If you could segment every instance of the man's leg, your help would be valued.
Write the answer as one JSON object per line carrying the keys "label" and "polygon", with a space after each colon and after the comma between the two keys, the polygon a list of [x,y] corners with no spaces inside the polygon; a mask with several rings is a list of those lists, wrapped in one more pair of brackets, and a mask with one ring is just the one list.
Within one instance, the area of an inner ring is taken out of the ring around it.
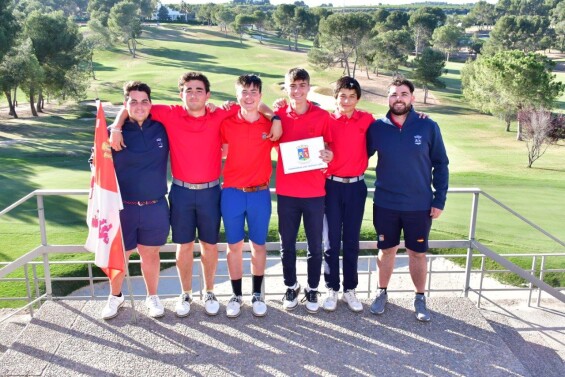
{"label": "man's leg", "polygon": [[334,292],[340,291],[340,269],[339,258],[341,249],[341,245],[343,220],[342,214],[343,206],[341,194],[342,189],[339,185],[344,185],[343,183],[326,180],[325,216],[327,227],[323,229],[327,234],[327,238],[329,242],[329,248],[324,250],[324,277],[326,288],[328,288],[328,295],[324,301],[324,303],[328,302],[328,305],[324,304],[325,310],[335,310],[336,298]]}
{"label": "man's leg", "polygon": [[307,311],[311,313],[315,313],[319,310],[318,297],[318,287],[321,275],[322,255],[322,236],[323,226],[324,204],[324,197],[316,197],[312,198],[302,199],[304,210],[304,225],[308,247],[307,253],[308,285],[305,289],[305,293],[307,301],[306,306]]}
{"label": "man's leg", "polygon": [[199,241],[201,246],[202,251],[201,256],[201,263],[203,271],[205,286],[206,291],[211,292],[214,290],[214,282],[218,261],[218,251],[217,244],[210,244],[203,241]]}
{"label": "man's leg", "polygon": [[427,261],[425,252],[417,252],[407,249],[407,251],[409,258],[409,270],[415,289],[415,293],[424,293],[425,289],[426,282],[427,268]]}
{"label": "man's leg", "polygon": [[398,246],[394,247],[380,250],[378,256],[377,262],[378,268],[378,279],[379,287],[385,288],[387,287],[393,272],[395,263],[395,258],[398,250]]}
{"label": "man's leg", "polygon": [[185,293],[191,294],[192,290],[192,283],[193,263],[194,241],[188,243],[178,244],[176,252],[176,265],[178,273],[182,291]]}
{"label": "man's leg", "polygon": [[[124,301],[124,297],[121,291],[122,286],[125,275],[124,271],[119,272],[110,279],[110,294],[108,298],[107,302],[101,313],[101,318],[106,319],[110,319],[115,317],[118,313],[118,309],[123,305]],[[127,263],[131,254],[135,249],[133,249],[126,252]]]}
{"label": "man's leg", "polygon": [[141,267],[144,280],[146,287],[148,297],[149,296],[157,295],[158,284],[160,272],[160,253],[159,255],[160,246],[151,246],[139,245],[137,247],[141,260]]}
{"label": "man's leg", "polygon": [[279,232],[281,243],[281,260],[283,267],[283,271],[284,283],[287,287],[285,295],[283,299],[283,308],[286,310],[294,310],[298,304],[297,294],[299,293],[300,287],[297,281],[296,270],[296,241],[301,219],[302,212],[298,204],[299,198],[296,198],[278,195],[278,200],[277,209],[279,225]]}

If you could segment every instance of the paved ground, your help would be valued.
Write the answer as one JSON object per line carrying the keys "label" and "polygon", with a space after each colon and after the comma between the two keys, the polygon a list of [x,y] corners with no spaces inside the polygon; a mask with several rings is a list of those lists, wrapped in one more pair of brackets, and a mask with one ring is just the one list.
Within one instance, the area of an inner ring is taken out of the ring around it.
{"label": "paved ground", "polygon": [[118,317],[108,322],[97,319],[102,301],[62,301],[46,303],[24,332],[5,354],[0,365],[0,376],[26,375],[49,376],[74,375],[134,375],[143,376],[156,375],[235,376],[258,375],[292,376],[316,375],[333,376],[359,375],[363,376],[382,375],[489,376],[531,376],[529,372],[467,298],[439,298],[428,302],[434,314],[432,323],[420,323],[414,319],[411,299],[395,299],[390,302],[384,316],[374,316],[367,310],[360,314],[352,313],[342,305],[333,313],[307,314],[303,306],[290,313],[283,311],[277,302],[269,302],[269,312],[266,318],[253,318],[248,306],[238,319],[229,319],[223,315],[208,318],[200,305],[196,304],[188,318],[178,319],[172,314],[173,300],[166,300],[166,316],[159,320],[148,318],[142,305],[137,323],[131,323],[129,306],[123,309]]}

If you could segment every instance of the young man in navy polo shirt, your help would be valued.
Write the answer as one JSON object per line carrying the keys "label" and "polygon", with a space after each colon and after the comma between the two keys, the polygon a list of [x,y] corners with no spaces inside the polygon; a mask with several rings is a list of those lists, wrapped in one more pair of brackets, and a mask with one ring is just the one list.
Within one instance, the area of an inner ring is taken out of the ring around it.
{"label": "young man in navy polo shirt", "polygon": [[[296,241],[301,221],[303,218],[308,247],[307,254],[308,285],[304,290],[307,311],[314,314],[319,310],[318,297],[318,286],[320,279],[322,259],[322,238],[325,190],[325,176],[321,169],[285,174],[283,161],[279,149],[276,175],[277,207],[281,245],[281,258],[283,266],[284,284],[288,287],[282,301],[284,310],[294,310],[298,304],[297,297],[300,290],[296,274]],[[289,99],[289,104],[278,109],[275,114],[281,118],[283,133],[279,143],[287,142],[322,136],[326,145],[332,141],[329,125],[329,114],[306,99],[310,88],[310,78],[308,72],[301,68],[291,68],[285,76],[285,86]],[[322,160],[327,163],[333,159],[332,150],[325,149],[319,152]]]}
{"label": "young man in navy polo shirt", "polygon": [[[165,244],[169,233],[169,208],[165,196],[167,192],[167,164],[169,153],[169,145],[167,135],[163,125],[149,117],[151,106],[151,91],[148,85],[137,81],[125,83],[124,90],[125,101],[124,105],[128,116],[120,132],[128,148],[121,151],[111,151],[124,207],[120,214],[120,220],[123,232],[123,237],[127,256],[137,249],[141,259],[141,267],[148,295],[145,302],[151,317],[160,317],[164,315],[164,309],[157,294],[160,266],[159,248]],[[101,315],[103,319],[114,318],[125,301],[121,291],[125,272],[121,272],[110,280],[111,293]]]}
{"label": "young man in navy polo shirt", "polygon": [[448,186],[448,159],[439,127],[432,119],[420,119],[413,108],[414,98],[414,85],[408,80],[396,77],[390,85],[388,95],[390,109],[386,116],[374,122],[370,127],[367,134],[367,147],[369,156],[378,153],[373,210],[373,220],[377,235],[380,252],[378,258],[378,281],[380,290],[370,308],[373,314],[383,314],[387,300],[387,287],[394,268],[395,258],[399,244],[401,231],[403,231],[406,249],[409,257],[409,269],[416,293],[414,304],[416,318],[421,321],[430,321],[430,315],[427,309],[424,294],[427,270],[426,254],[432,221],[440,216],[444,208]]}

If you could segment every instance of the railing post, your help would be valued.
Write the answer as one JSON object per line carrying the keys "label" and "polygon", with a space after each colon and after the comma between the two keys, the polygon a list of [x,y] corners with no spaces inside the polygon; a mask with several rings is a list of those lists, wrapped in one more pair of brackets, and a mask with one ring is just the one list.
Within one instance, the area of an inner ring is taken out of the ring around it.
{"label": "railing post", "polygon": [[[545,274],[545,266],[546,256],[544,255],[542,255],[541,260],[540,271],[539,280],[543,281]],[[536,306],[539,307],[541,302],[542,289],[539,286],[538,289],[538,294]]]}
{"label": "railing post", "polygon": [[[529,286],[528,305],[526,306],[530,307],[531,306],[531,302],[533,287],[533,283],[531,282],[529,282],[528,286]],[[537,259],[535,255],[534,255],[532,259],[532,263],[530,273],[532,274],[530,275],[535,275],[535,267],[537,263]]]}
{"label": "railing post", "polygon": [[[32,299],[30,286],[30,282],[28,269],[28,265],[27,262],[24,266],[24,273],[26,284],[26,291],[28,300],[28,304],[31,303]],[[34,314],[33,311],[33,305],[30,305],[29,307],[31,316],[32,318]]]}
{"label": "railing post", "polygon": [[473,250],[472,243],[475,238],[476,224],[478,208],[479,192],[474,192],[473,195],[470,223],[468,241],[469,239],[469,246],[467,250],[465,273],[464,296],[468,298],[468,294],[470,286],[470,282],[472,266],[472,260]]}
{"label": "railing post", "polygon": [[[41,239],[42,246],[47,246],[47,238],[45,221],[45,217],[43,197],[40,193],[37,196],[38,216]],[[51,276],[50,271],[49,258],[47,254],[43,254],[43,259],[44,273],[45,283],[46,295],[48,299],[52,299],[52,289]]]}

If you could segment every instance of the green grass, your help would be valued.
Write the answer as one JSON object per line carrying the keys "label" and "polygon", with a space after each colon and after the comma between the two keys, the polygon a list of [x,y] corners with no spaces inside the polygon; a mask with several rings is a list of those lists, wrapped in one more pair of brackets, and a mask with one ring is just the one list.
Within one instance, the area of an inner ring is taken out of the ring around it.
{"label": "green grass", "polygon": [[[234,82],[237,75],[253,72],[261,75],[264,81],[263,98],[267,104],[284,95],[280,88],[284,73],[291,66],[306,66],[312,75],[312,84],[325,90],[341,75],[341,70],[318,72],[307,66],[304,50],[310,44],[300,40],[302,52],[287,51],[285,40],[268,39],[261,45],[257,40],[245,39],[241,45],[237,36],[221,34],[217,29],[191,26],[184,32],[181,26],[172,24],[160,28],[148,27],[139,42],[138,58],[132,59],[121,45],[95,54],[97,80],[92,83],[88,98],[96,97],[116,103],[122,102],[121,88],[124,81],[136,79],[146,81],[152,86],[154,102],[179,103],[176,81],[182,73],[189,70],[203,71],[212,83],[212,100],[217,103],[234,98]],[[565,145],[554,146],[530,169],[526,169],[527,157],[524,143],[515,141],[515,132],[505,132],[504,124],[495,117],[478,114],[467,106],[460,93],[460,73],[463,63],[451,62],[447,64],[448,74],[442,77],[448,87],[432,91],[441,103],[437,105],[417,106],[440,124],[450,159],[450,187],[479,187],[564,241],[565,206],[563,196],[565,189]],[[87,162],[93,137],[92,107],[72,106],[48,116],[15,120],[0,120],[0,141],[13,143],[0,145],[0,185],[3,194],[0,198],[0,210],[37,188],[88,189],[90,173]],[[491,203],[485,198],[480,198],[477,238],[496,251],[517,253],[564,252],[563,248]],[[86,197],[47,197],[45,201],[49,244],[82,244],[86,236],[85,216]],[[11,261],[40,244],[35,201],[30,201],[0,219],[0,261]],[[433,226],[432,239],[462,239],[468,236],[471,196],[450,194],[444,214]],[[371,200],[368,200],[362,230],[362,239],[373,239]],[[3,297],[23,295],[21,284],[1,283],[0,288]],[[362,100],[359,107],[377,114],[384,114],[386,106]],[[57,273],[69,275],[85,274],[82,268],[57,267]],[[268,240],[278,241],[276,227],[276,201]],[[548,281],[556,285],[565,286],[565,276],[548,276]],[[366,175],[370,186],[374,180],[374,158]],[[57,258],[86,259],[89,255],[57,256]],[[516,262],[528,269],[531,262],[517,257]],[[557,261],[550,260],[546,268],[559,267]],[[19,271],[12,276],[22,276],[24,272]],[[65,292],[73,287],[59,287]],[[302,230],[299,239],[304,240]],[[557,75],[563,80],[563,73]]]}

